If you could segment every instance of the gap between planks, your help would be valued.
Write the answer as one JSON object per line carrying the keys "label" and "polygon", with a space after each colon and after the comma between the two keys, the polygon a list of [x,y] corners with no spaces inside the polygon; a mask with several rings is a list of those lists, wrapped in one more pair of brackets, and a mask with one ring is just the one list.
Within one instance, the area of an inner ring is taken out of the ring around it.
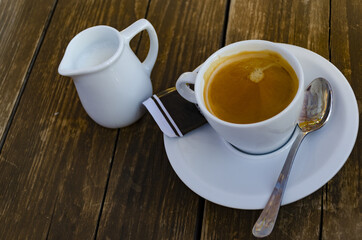
{"label": "gap between planks", "polygon": [[[100,224],[103,211],[104,204],[106,199],[107,193],[108,188],[111,174],[114,160],[117,148],[119,136],[120,136],[120,129],[118,129],[117,132],[114,144],[114,148],[113,150],[111,162],[109,167],[108,174],[107,178],[104,192],[100,208],[96,226],[94,234],[94,239],[97,239],[98,232]],[[139,39],[138,40],[137,46],[135,52],[137,53],[139,49],[140,45],[143,35],[143,31],[142,31]],[[148,14],[151,1],[152,0],[149,0],[147,5],[145,15],[145,19],[147,19]]]}
{"label": "gap between planks", "polygon": [[51,22],[54,13],[58,2],[58,0],[54,0],[54,2],[47,19],[46,21],[40,37],[37,44],[35,51],[31,60],[22,84],[9,118],[4,130],[3,136],[1,137],[0,144],[0,155],[1,153],[10,129],[12,123],[18,107],[22,96],[29,78],[38,55],[46,34]]}
{"label": "gap between planks", "polygon": [[[201,197],[199,197],[198,211],[196,220],[195,233],[195,240],[197,239],[201,239],[203,224],[203,220],[205,209],[205,199]],[[222,36],[220,44],[220,48],[225,46],[226,42],[226,36],[229,19],[229,14],[230,10],[231,0],[227,0],[225,10],[224,18],[224,22],[222,32]]]}

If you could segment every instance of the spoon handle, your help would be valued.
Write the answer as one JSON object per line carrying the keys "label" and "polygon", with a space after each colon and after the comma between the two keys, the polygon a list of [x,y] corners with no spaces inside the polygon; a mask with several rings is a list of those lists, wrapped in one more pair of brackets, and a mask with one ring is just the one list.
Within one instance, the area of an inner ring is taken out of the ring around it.
{"label": "spoon handle", "polygon": [[297,127],[299,131],[298,135],[293,144],[289,152],[283,167],[273,191],[264,209],[255,224],[252,231],[254,236],[261,238],[269,235],[272,231],[278,215],[279,210],[283,196],[287,183],[289,175],[295,156],[300,145],[304,138],[307,133],[302,131]]}

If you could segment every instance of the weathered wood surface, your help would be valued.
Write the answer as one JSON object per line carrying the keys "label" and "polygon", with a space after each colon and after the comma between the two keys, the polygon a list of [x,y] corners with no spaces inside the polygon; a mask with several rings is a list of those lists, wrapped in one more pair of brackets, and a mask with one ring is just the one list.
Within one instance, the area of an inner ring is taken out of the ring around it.
{"label": "weathered wood surface", "polygon": [[[0,94],[0,136],[7,132],[0,154],[0,239],[248,239],[252,239],[251,229],[261,211],[236,210],[216,205],[197,196],[182,183],[171,168],[164,150],[162,134],[149,115],[129,127],[118,130],[105,129],[97,125],[87,116],[80,103],[72,81],[58,75],[57,69],[67,44],[77,33],[88,27],[101,24],[109,25],[121,30],[140,18],[147,18],[154,26],[158,34],[160,45],[159,56],[152,74],[154,93],[173,86],[181,73],[195,68],[213,52],[226,44],[246,39],[262,39],[293,44],[310,49],[330,60],[345,74],[355,92],[360,107],[362,103],[361,70],[361,19],[362,9],[360,1],[298,0],[216,0],[197,1],[129,0],[81,1],[71,0],[14,1],[4,0],[0,2]],[[305,198],[282,208],[275,228],[269,239],[359,239],[362,233],[361,204],[360,192],[361,138],[358,138],[355,148],[345,166],[325,187]],[[148,36],[144,33],[138,35],[132,42],[132,47],[142,59],[147,54]]]}
{"label": "weathered wood surface", "polygon": [[[361,125],[355,146],[348,160],[340,171],[327,185],[323,201],[323,226],[322,239],[347,239],[356,240],[361,238],[362,234],[362,215],[361,186],[362,148]],[[331,12],[331,61],[345,76],[351,85],[356,96],[359,107],[359,115],[361,119],[362,105],[362,84],[361,80],[362,70],[362,43],[361,39],[362,27],[362,20],[361,16],[362,10],[362,2],[357,0],[343,0],[339,1],[332,1]]]}
{"label": "weathered wood surface", "polygon": [[[180,181],[168,162],[164,147],[162,134],[149,115],[138,123],[126,129],[121,129],[117,144],[117,148],[98,233],[99,239],[192,239],[198,236],[198,217],[199,205],[203,206],[203,201]],[[202,1],[196,0],[166,2],[162,0],[155,0],[150,2],[147,18],[154,26],[158,34],[160,46],[158,60],[151,76],[155,93],[175,85],[176,80],[181,73],[194,69],[212,53],[220,47],[223,35],[223,24],[226,7],[226,1],[221,0],[217,1],[212,0]],[[141,41],[139,52],[146,51],[145,45],[147,41]]]}
{"label": "weathered wood surface", "polygon": [[41,0],[34,4],[30,1],[26,0],[2,0],[0,3],[0,89],[0,139],[4,141],[4,134],[12,115],[13,110],[18,100],[22,87],[26,82],[39,47],[42,43],[42,39],[47,29],[48,23],[57,0]]}
{"label": "weathered wood surface", "polygon": [[[329,10],[329,1],[325,0],[317,1],[269,1],[259,0],[257,1],[231,1],[227,29],[226,40],[226,44],[247,39],[261,39],[292,44],[310,49],[327,58],[329,57],[328,44]],[[322,190],[319,190],[310,196],[294,203],[288,205],[281,208],[275,227],[271,235],[266,239],[319,239],[320,231]],[[233,210],[218,206],[210,202],[206,201],[202,230],[202,239],[254,239],[251,230],[261,211],[251,211]]]}

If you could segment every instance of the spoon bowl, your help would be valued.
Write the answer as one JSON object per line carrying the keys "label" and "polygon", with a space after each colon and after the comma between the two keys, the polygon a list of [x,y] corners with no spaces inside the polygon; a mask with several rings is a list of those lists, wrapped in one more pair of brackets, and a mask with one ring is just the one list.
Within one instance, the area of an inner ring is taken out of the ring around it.
{"label": "spoon bowl", "polygon": [[299,118],[298,125],[300,129],[304,132],[309,132],[314,131],[320,128],[328,121],[332,107],[332,98],[331,87],[329,83],[325,79],[321,78],[317,78],[309,85],[305,91],[304,102],[301,114]]}

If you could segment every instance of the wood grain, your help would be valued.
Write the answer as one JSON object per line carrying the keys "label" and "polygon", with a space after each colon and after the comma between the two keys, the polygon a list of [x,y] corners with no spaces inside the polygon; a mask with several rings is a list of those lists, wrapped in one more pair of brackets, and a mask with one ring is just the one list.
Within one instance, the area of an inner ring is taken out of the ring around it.
{"label": "wood grain", "polygon": [[4,138],[3,134],[10,119],[23,85],[27,79],[27,74],[31,67],[33,59],[36,54],[37,49],[41,42],[43,33],[45,32],[48,18],[50,17],[56,0],[39,0],[35,6],[31,1],[23,0],[4,0],[0,2],[0,93],[1,98],[0,107],[0,139]]}
{"label": "wood grain", "polygon": [[[322,239],[360,239],[362,235],[362,217],[361,188],[362,142],[361,135],[362,131],[360,126],[358,137],[353,150],[349,158],[341,170],[327,185],[326,192],[324,196],[323,212],[323,226]],[[362,63],[361,41],[362,35],[362,22],[361,18],[362,10],[362,2],[357,0],[353,1],[340,1],[332,1],[331,16],[331,62],[336,65],[349,81],[356,96],[359,107],[359,115],[361,118],[362,94],[362,86],[361,77],[362,71],[361,67]]]}
{"label": "wood grain", "polygon": [[[339,68],[349,81],[356,95],[360,116],[362,103],[361,66],[361,1],[355,0],[204,0],[167,1],[161,0],[109,0],[99,1],[77,0],[40,0],[36,2],[21,0],[0,0],[0,7],[0,139],[0,239],[199,239],[253,239],[251,228],[261,212],[230,209],[214,204],[199,197],[184,185],[170,166],[164,149],[162,134],[149,115],[129,127],[118,130],[105,129],[94,123],[83,110],[71,79],[59,76],[57,69],[69,41],[79,32],[88,27],[101,24],[109,25],[121,30],[140,18],[148,18],[157,30],[160,44],[159,56],[152,74],[153,87],[155,93],[174,86],[178,76],[183,72],[192,70],[223,45],[246,39],[262,39],[293,44],[310,49],[330,60]],[[306,198],[282,207],[274,231],[268,239],[359,239],[362,234],[361,200],[360,193],[362,143],[360,129],[356,145],[344,167],[326,186]],[[131,43],[133,49],[141,59],[146,56],[148,48],[148,35],[142,32]]]}
{"label": "wood grain", "polygon": [[[266,1],[262,0],[254,1],[241,1],[233,0],[230,4],[229,18],[228,22],[226,38],[226,44],[247,39],[261,39],[292,44],[310,49],[325,57],[329,57],[328,44],[329,12],[329,1],[324,0],[314,1]],[[267,239],[319,239],[321,215],[321,209],[322,189],[310,196],[281,208],[276,225],[272,233]],[[254,211],[234,210],[225,208],[206,201],[203,224],[202,235],[202,239],[253,239],[251,230],[261,211]]]}
{"label": "wood grain", "polygon": [[226,44],[238,41],[250,39],[260,39],[291,44],[303,47],[313,51],[326,58],[329,57],[328,47],[329,9],[329,1],[324,0],[310,1],[303,1],[295,0],[291,1],[285,0],[275,0],[271,1],[263,0],[252,1],[248,0],[232,0],[230,5],[229,22],[227,29],[226,40]]}
{"label": "wood grain", "polygon": [[50,25],[26,86],[1,154],[0,165],[0,184],[1,188],[0,197],[0,235],[2,239],[42,239],[46,238],[79,239],[90,239],[95,235],[115,146],[117,131],[103,128],[97,125],[87,116],[80,103],[71,79],[59,76],[56,71],[68,42],[80,31],[90,26],[101,24],[106,24],[120,29],[124,28],[136,20],[145,16],[148,1],[85,1],[59,0]]}
{"label": "wood grain", "polygon": [[[169,164],[164,148],[162,134],[149,115],[128,129],[121,129],[106,198],[100,224],[98,238],[103,239],[192,239],[198,236],[197,226],[199,201],[204,202],[180,181]],[[174,85],[177,78],[182,72],[194,69],[212,53],[218,49],[222,40],[224,15],[227,1],[215,1],[211,0],[203,1],[173,1],[151,0],[147,18],[154,26],[158,34],[160,45],[159,56],[152,74],[154,92],[158,92]],[[142,38],[139,51],[144,53],[147,42]]]}

